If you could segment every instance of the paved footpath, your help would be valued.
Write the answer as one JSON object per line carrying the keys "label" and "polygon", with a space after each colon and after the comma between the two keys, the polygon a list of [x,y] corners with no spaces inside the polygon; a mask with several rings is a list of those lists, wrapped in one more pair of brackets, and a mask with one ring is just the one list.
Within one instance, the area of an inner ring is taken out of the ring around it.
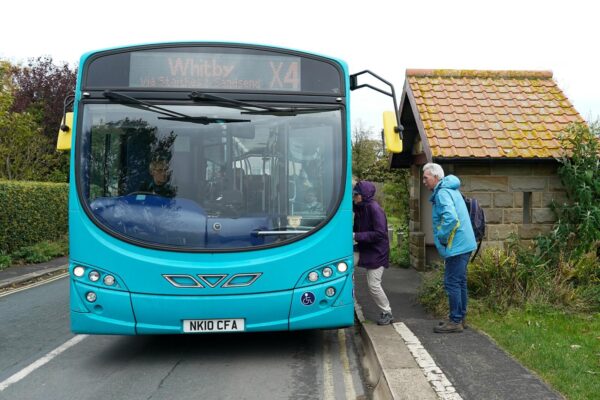
{"label": "paved footpath", "polygon": [[[461,333],[439,334],[433,332],[433,327],[439,320],[429,315],[418,303],[416,297],[421,275],[413,269],[406,269],[391,267],[383,274],[383,286],[390,301],[395,319],[394,326],[381,327],[376,325],[379,311],[368,294],[365,269],[358,268],[355,274],[356,299],[366,320],[361,326],[367,326],[372,335],[381,335],[380,340],[395,340],[395,349],[386,350],[397,354],[397,358],[405,358],[407,349],[414,358],[439,398],[446,399],[501,400],[530,400],[563,399],[561,395],[551,389],[535,375],[522,366],[494,344],[487,336],[470,328]],[[383,397],[398,399],[402,398],[414,399],[404,391],[412,388],[390,388],[392,395]],[[413,374],[414,370],[407,370],[407,374]],[[395,375],[403,371],[399,368]],[[423,394],[420,398],[430,398]],[[398,336],[393,337],[391,331]],[[394,357],[388,353],[386,357]]]}

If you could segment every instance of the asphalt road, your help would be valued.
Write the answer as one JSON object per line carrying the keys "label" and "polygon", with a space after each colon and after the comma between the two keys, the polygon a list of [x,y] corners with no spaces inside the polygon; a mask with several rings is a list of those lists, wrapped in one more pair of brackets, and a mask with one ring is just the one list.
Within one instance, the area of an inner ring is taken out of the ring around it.
{"label": "asphalt road", "polygon": [[99,336],[73,335],[69,329],[68,302],[68,280],[64,278],[54,282],[0,297],[0,399],[20,400],[51,399],[129,399],[317,399],[347,399],[364,398],[365,390],[355,345],[358,336],[353,329],[252,334],[155,336]]}

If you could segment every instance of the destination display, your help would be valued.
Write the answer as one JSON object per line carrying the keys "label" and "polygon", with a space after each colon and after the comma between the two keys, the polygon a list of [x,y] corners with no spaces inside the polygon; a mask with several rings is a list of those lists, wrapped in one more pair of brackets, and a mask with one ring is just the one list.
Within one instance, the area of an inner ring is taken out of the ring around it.
{"label": "destination display", "polygon": [[250,46],[207,46],[190,44],[180,46],[164,45],[144,46],[103,51],[94,54],[82,63],[83,77],[81,86],[82,90],[123,90],[133,88],[141,91],[204,90],[264,93],[294,93],[336,96],[344,95],[345,85],[343,65],[339,64],[333,60],[314,55],[288,51],[271,51]]}
{"label": "destination display", "polygon": [[129,67],[129,87],[142,88],[187,88],[210,89],[277,91],[300,91],[302,87],[301,80],[301,57],[267,54],[262,55],[252,54],[172,52],[149,51],[131,52]]}

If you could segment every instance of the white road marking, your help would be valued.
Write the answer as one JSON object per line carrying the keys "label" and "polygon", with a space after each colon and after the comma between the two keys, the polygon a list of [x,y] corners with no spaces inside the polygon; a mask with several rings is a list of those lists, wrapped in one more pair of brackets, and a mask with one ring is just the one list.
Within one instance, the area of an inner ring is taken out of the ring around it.
{"label": "white road marking", "polygon": [[343,369],[343,373],[345,389],[346,399],[356,399],[356,393],[354,388],[354,384],[350,367],[349,357],[347,352],[345,330],[340,328],[338,331],[338,337],[340,353],[340,358],[342,363]]}
{"label": "white road marking", "polygon": [[332,369],[332,362],[331,358],[329,342],[328,338],[324,334],[323,363],[323,383],[324,389],[323,396],[323,400],[335,400],[335,394],[333,378]]}
{"label": "white road marking", "polygon": [[400,334],[417,363],[424,373],[428,381],[439,397],[444,400],[462,400],[462,397],[458,394],[453,386],[442,371],[435,363],[433,359],[422,345],[419,340],[403,322],[393,324],[396,331]]}
{"label": "white road marking", "polygon": [[11,376],[2,382],[0,382],[0,392],[1,392],[11,385],[21,380],[37,369],[44,365],[68,349],[85,339],[88,335],[76,335],[71,339],[34,362]]}
{"label": "white road marking", "polygon": [[67,273],[61,274],[42,281],[33,283],[29,285],[17,288],[16,289],[7,291],[1,294],[0,293],[0,298],[6,296],[22,291],[43,285],[69,276],[69,275],[68,271]]}

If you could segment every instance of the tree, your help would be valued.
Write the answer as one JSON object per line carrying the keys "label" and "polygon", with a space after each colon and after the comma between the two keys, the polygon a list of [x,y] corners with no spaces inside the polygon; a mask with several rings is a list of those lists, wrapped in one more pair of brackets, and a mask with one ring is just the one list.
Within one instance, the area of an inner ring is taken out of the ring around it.
{"label": "tree", "polygon": [[45,174],[36,174],[39,180],[66,181],[68,176],[69,152],[58,153],[55,149],[56,137],[63,113],[63,106],[65,97],[74,92],[77,72],[76,68],[72,70],[66,62],[61,65],[55,65],[51,57],[47,56],[29,59],[26,65],[13,66],[11,71],[13,99],[10,111],[14,113],[26,113],[37,122],[40,128],[36,133],[42,138],[35,138],[36,143],[45,149]]}
{"label": "tree", "polygon": [[28,112],[19,113],[11,111],[14,99],[13,94],[12,67],[9,63],[0,61],[0,179],[17,180],[43,180],[50,172],[50,167],[53,163],[46,149],[47,140],[41,134],[41,128],[32,114]]}
{"label": "tree", "polygon": [[352,170],[355,177],[360,180],[366,179],[373,180],[372,171],[381,156],[382,150],[381,141],[373,139],[374,135],[373,130],[364,128],[362,121],[359,120],[352,133]]}
{"label": "tree", "polygon": [[382,195],[384,208],[388,214],[399,218],[401,223],[407,223],[408,219],[408,201],[409,197],[408,188],[409,176],[410,174],[408,169],[390,169],[388,154],[385,153],[381,139],[374,139],[377,137],[371,129],[365,129],[362,123],[359,121],[352,134],[352,140],[353,174],[357,179],[383,183],[383,191]]}
{"label": "tree", "polygon": [[67,95],[74,93],[77,73],[77,69],[72,70],[66,62],[61,65],[54,65],[52,57],[47,56],[29,59],[27,65],[14,67],[13,76],[15,87],[14,101],[12,111],[16,112],[33,111],[43,129],[43,134],[53,143],[56,139],[56,133],[62,117],[64,100]]}
{"label": "tree", "polygon": [[391,170],[389,166],[389,156],[384,151],[382,139],[377,137],[371,129],[365,129],[360,120],[353,131],[352,138],[353,174],[356,178],[378,182],[397,183],[405,182],[405,170]]}

